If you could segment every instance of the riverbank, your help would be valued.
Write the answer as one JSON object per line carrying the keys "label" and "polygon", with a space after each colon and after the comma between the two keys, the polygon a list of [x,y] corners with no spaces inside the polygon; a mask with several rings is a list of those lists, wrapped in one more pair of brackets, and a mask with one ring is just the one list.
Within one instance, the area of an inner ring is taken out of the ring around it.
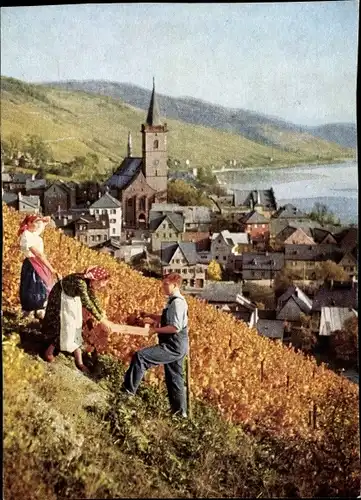
{"label": "riverbank", "polygon": [[306,166],[311,166],[313,165],[317,166],[335,164],[340,164],[352,162],[352,163],[357,161],[357,157],[353,158],[347,158],[317,161],[310,161],[301,163],[283,164],[275,164],[271,163],[266,165],[261,165],[249,167],[240,167],[220,169],[213,169],[212,172],[215,175],[223,173],[241,172],[248,171],[254,171],[267,168],[268,169],[281,169],[298,168]]}

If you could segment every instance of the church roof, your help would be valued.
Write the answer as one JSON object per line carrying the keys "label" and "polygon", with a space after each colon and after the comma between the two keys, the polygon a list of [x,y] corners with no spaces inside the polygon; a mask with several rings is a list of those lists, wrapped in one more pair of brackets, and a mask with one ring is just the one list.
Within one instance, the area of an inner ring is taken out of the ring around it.
{"label": "church roof", "polygon": [[146,121],[146,124],[152,126],[157,126],[161,125],[160,117],[160,113],[157,98],[155,92],[155,86],[154,77],[153,79],[153,89],[152,93]]}
{"label": "church roof", "polygon": [[121,165],[105,184],[107,186],[120,189],[123,189],[128,186],[131,182],[139,173],[142,167],[143,159],[134,157],[128,157],[123,160]]}

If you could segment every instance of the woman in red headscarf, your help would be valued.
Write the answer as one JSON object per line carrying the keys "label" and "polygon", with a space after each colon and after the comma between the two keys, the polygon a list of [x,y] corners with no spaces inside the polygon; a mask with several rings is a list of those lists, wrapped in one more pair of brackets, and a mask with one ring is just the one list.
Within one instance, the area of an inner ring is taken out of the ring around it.
{"label": "woman in red headscarf", "polygon": [[41,235],[47,225],[50,221],[50,217],[42,217],[35,214],[25,216],[20,226],[18,233],[20,237],[20,248],[25,257],[22,267],[21,273],[20,290],[20,301],[24,315],[29,315],[32,311],[40,318],[44,318],[44,310],[48,296],[54,283],[54,277],[57,273],[47,258],[44,252],[44,244]]}
{"label": "woman in red headscarf", "polygon": [[98,266],[88,267],[83,273],[76,273],[68,275],[55,284],[49,296],[44,320],[42,326],[43,335],[50,344],[45,353],[45,359],[50,362],[54,360],[54,349],[69,352],[74,354],[76,366],[82,371],[87,372],[87,368],[83,365],[81,348],[82,342],[82,325],[83,321],[82,312],[83,307],[89,311],[95,318],[110,331],[115,325],[107,319],[95,295],[95,291],[106,286],[110,277],[107,270]]}

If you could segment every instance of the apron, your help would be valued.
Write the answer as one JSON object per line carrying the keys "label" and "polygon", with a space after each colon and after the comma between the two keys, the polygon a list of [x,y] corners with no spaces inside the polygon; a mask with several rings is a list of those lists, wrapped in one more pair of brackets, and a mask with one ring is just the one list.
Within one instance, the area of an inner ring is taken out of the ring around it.
{"label": "apron", "polygon": [[60,323],[60,350],[69,352],[71,353],[81,346],[83,341],[82,336],[82,304],[79,296],[73,297],[68,296],[62,289],[61,296]]}

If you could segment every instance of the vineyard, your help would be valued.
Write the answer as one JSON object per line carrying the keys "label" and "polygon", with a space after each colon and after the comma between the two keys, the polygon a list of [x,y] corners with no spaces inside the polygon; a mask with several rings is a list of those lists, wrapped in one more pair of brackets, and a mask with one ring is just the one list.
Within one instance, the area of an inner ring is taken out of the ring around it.
{"label": "vineyard", "polygon": [[[280,444],[289,461],[298,460],[297,465],[300,474],[320,485],[326,483],[334,495],[357,492],[359,488],[359,468],[358,387],[347,380],[290,348],[262,337],[244,323],[196,299],[186,297],[189,307],[192,397],[216,408],[225,419],[234,424],[240,424],[251,434],[266,435]],[[99,297],[111,321],[123,323],[140,310],[157,312],[163,308],[164,299],[159,282],[154,279],[146,278],[126,265],[115,261],[112,257],[94,251],[54,229],[47,229],[44,234],[45,249],[52,264],[63,275],[82,270],[89,265],[100,264],[111,272],[110,284]],[[17,229],[20,221],[20,215],[3,205],[3,311],[19,311],[18,287],[22,260],[18,247]],[[84,336],[88,352],[95,348],[100,353],[111,354],[127,364],[135,350],[154,343],[156,339],[110,334],[96,326],[93,330],[85,329]],[[164,384],[161,368],[147,372],[146,381],[156,387]]]}

